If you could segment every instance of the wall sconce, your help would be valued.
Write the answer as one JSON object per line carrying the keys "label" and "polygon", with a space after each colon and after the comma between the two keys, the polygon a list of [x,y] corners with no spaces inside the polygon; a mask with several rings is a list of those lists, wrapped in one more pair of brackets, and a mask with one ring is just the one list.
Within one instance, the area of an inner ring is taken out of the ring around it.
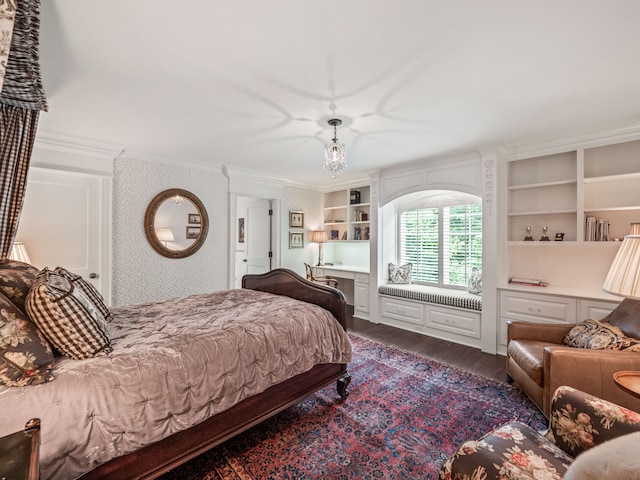
{"label": "wall sconce", "polygon": [[163,242],[164,246],[167,247],[167,242],[171,242],[175,241],[175,238],[173,234],[171,229],[167,228],[160,228],[156,230],[156,234],[159,241]]}
{"label": "wall sconce", "polygon": [[10,252],[9,257],[10,260],[19,261],[24,263],[31,264],[31,261],[26,249],[25,245],[21,242],[14,242],[14,243]]}
{"label": "wall sconce", "polygon": [[314,243],[318,243],[319,247],[319,254],[317,267],[323,265],[322,258],[322,253],[323,245],[327,240],[327,235],[326,231],[322,230],[323,231],[313,231],[312,234],[311,241]]}

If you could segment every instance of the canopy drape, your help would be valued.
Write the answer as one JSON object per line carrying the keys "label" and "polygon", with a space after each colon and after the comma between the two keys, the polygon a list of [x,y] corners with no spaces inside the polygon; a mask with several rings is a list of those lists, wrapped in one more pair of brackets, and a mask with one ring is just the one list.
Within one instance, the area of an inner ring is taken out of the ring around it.
{"label": "canopy drape", "polygon": [[16,233],[26,185],[29,165],[35,137],[40,110],[48,110],[40,75],[39,56],[40,0],[0,0],[0,100],[0,260],[5,260],[9,254]]}

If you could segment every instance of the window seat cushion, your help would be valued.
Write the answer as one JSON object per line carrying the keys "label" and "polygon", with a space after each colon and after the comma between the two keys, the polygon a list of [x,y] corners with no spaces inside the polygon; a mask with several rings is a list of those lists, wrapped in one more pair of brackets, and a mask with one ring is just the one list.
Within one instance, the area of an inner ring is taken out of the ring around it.
{"label": "window seat cushion", "polygon": [[456,307],[471,310],[482,311],[482,296],[462,290],[452,289],[431,286],[411,284],[386,284],[379,286],[378,290],[380,294],[405,298],[424,302]]}

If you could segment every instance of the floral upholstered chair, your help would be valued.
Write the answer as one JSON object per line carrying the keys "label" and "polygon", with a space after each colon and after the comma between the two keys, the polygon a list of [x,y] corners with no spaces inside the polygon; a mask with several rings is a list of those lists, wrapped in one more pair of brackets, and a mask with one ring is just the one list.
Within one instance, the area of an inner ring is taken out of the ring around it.
{"label": "floral upholstered chair", "polygon": [[488,480],[492,479],[509,480],[602,479],[640,479],[640,414],[572,388],[564,386],[558,388],[553,396],[549,428],[546,433],[540,433],[519,422],[513,422],[498,428],[479,440],[465,442],[443,466],[440,472],[440,480]]}

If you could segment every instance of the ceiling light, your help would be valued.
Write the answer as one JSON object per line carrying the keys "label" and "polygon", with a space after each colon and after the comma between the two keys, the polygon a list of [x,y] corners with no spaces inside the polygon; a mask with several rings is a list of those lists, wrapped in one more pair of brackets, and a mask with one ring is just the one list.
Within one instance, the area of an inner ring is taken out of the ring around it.
{"label": "ceiling light", "polygon": [[330,145],[325,145],[324,162],[324,169],[327,170],[334,179],[341,173],[343,169],[347,167],[345,145],[338,143],[336,127],[342,124],[342,120],[338,119],[330,119],[328,121],[329,125],[334,127],[334,137]]}

